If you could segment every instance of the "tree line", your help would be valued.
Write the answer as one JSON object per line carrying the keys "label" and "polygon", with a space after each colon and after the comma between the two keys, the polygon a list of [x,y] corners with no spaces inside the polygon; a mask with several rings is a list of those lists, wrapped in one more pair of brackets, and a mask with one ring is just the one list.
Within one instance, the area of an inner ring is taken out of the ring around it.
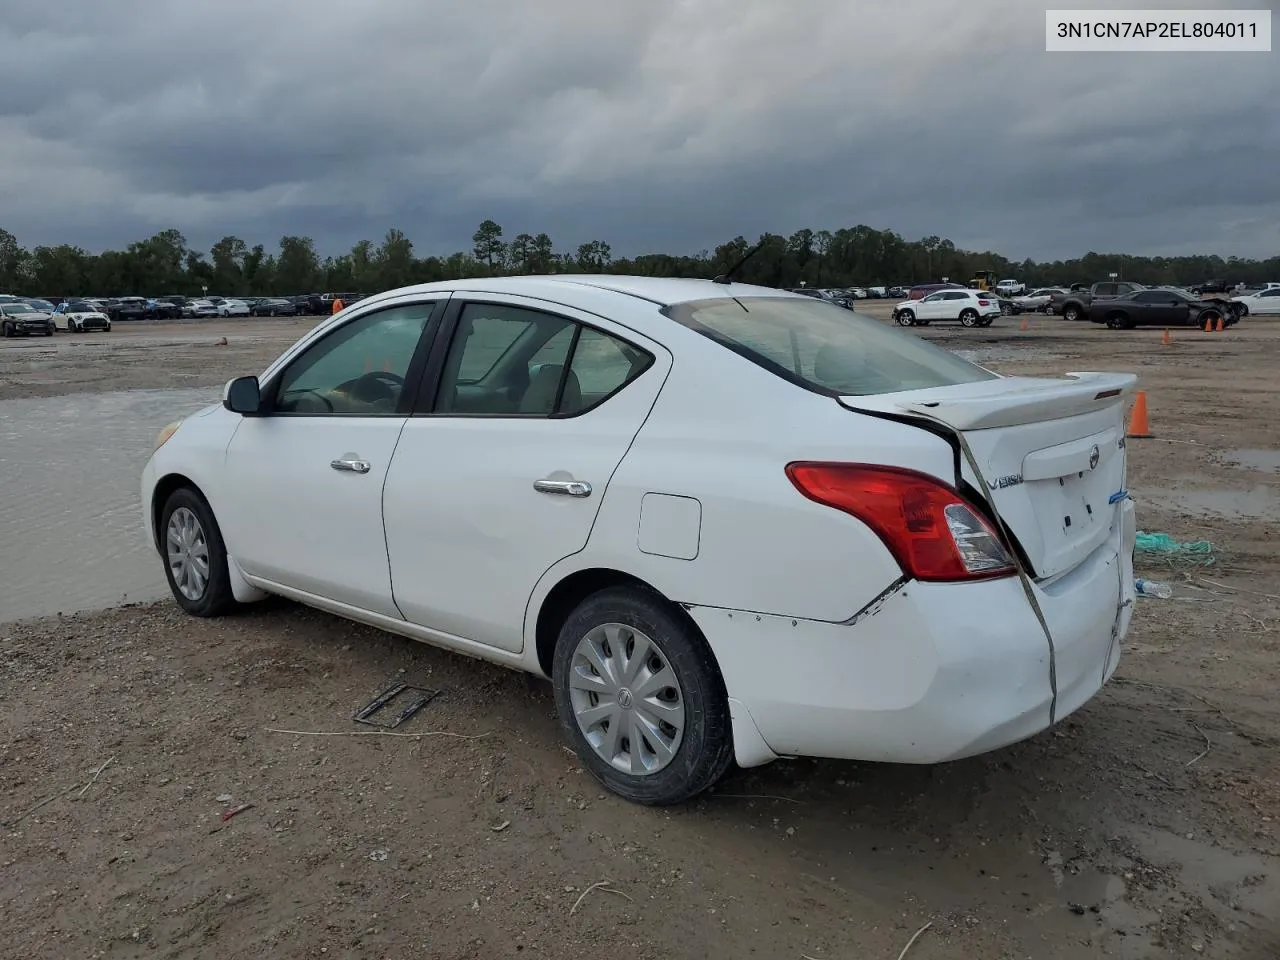
{"label": "tree line", "polygon": [[734,278],[771,287],[906,285],[947,279],[965,282],[984,269],[1035,286],[1104,280],[1111,274],[1140,282],[1188,285],[1215,278],[1248,283],[1280,280],[1280,256],[1262,260],[1207,255],[1166,258],[1090,253],[1071,261],[1014,261],[996,253],[963,250],[938,235],[910,241],[894,232],[861,225],[833,231],[802,229],[788,236],[766,233],[752,242],[741,236],[691,256],[655,253],[616,259],[608,242],[593,240],[568,251],[557,248],[548,233],[506,235],[499,223],[485,219],[474,232],[471,248],[443,256],[418,256],[406,233],[392,228],[378,244],[365,240],[339,256],[320,256],[312,237],[283,235],[274,251],[229,235],[206,252],[190,248],[182,232],[170,228],[124,248],[94,254],[72,244],[23,248],[14,235],[0,228],[0,292],[34,296],[201,295],[288,295],[332,291],[369,294],[413,283],[513,274],[604,273],[710,278],[725,272],[756,247]]}

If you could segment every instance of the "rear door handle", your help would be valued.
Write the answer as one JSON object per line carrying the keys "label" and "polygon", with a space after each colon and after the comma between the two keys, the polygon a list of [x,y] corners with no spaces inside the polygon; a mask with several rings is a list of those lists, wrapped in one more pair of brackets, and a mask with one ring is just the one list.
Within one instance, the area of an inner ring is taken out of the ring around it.
{"label": "rear door handle", "polygon": [[544,493],[581,498],[590,496],[592,489],[591,484],[583,481],[567,481],[543,479],[534,482],[533,486],[536,491]]}
{"label": "rear door handle", "polygon": [[362,474],[370,473],[371,465],[368,461],[354,458],[341,458],[331,461],[330,465],[334,470]]}

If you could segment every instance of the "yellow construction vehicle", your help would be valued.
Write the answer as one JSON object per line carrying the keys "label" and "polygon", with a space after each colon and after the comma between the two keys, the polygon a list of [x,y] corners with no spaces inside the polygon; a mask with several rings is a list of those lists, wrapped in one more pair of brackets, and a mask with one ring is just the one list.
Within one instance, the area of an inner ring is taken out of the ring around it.
{"label": "yellow construction vehicle", "polygon": [[984,291],[994,290],[997,282],[996,275],[993,271],[977,271],[974,276],[969,285],[971,288]]}

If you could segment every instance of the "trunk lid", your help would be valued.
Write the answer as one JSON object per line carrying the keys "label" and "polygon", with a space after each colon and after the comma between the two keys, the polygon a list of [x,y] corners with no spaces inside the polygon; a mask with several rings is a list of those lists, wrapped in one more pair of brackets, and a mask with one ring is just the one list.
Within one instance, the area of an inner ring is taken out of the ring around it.
{"label": "trunk lid", "polygon": [[[842,396],[838,402],[854,411],[940,421],[963,433],[995,501],[994,506],[1017,539],[1037,579],[1054,578],[1073,569],[1109,538],[1120,519],[1126,484],[1125,416],[1137,379],[1133,374],[1071,373],[1061,379],[1009,377],[961,385],[870,396]],[[967,462],[961,458],[964,479],[981,490]]]}

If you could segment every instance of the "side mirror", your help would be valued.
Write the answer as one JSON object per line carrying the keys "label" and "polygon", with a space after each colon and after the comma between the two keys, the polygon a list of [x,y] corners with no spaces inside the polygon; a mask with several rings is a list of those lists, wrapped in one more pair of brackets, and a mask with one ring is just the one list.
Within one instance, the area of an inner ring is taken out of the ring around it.
{"label": "side mirror", "polygon": [[224,388],[222,405],[229,411],[246,416],[258,415],[261,411],[261,398],[259,382],[256,376],[247,376],[230,380]]}

